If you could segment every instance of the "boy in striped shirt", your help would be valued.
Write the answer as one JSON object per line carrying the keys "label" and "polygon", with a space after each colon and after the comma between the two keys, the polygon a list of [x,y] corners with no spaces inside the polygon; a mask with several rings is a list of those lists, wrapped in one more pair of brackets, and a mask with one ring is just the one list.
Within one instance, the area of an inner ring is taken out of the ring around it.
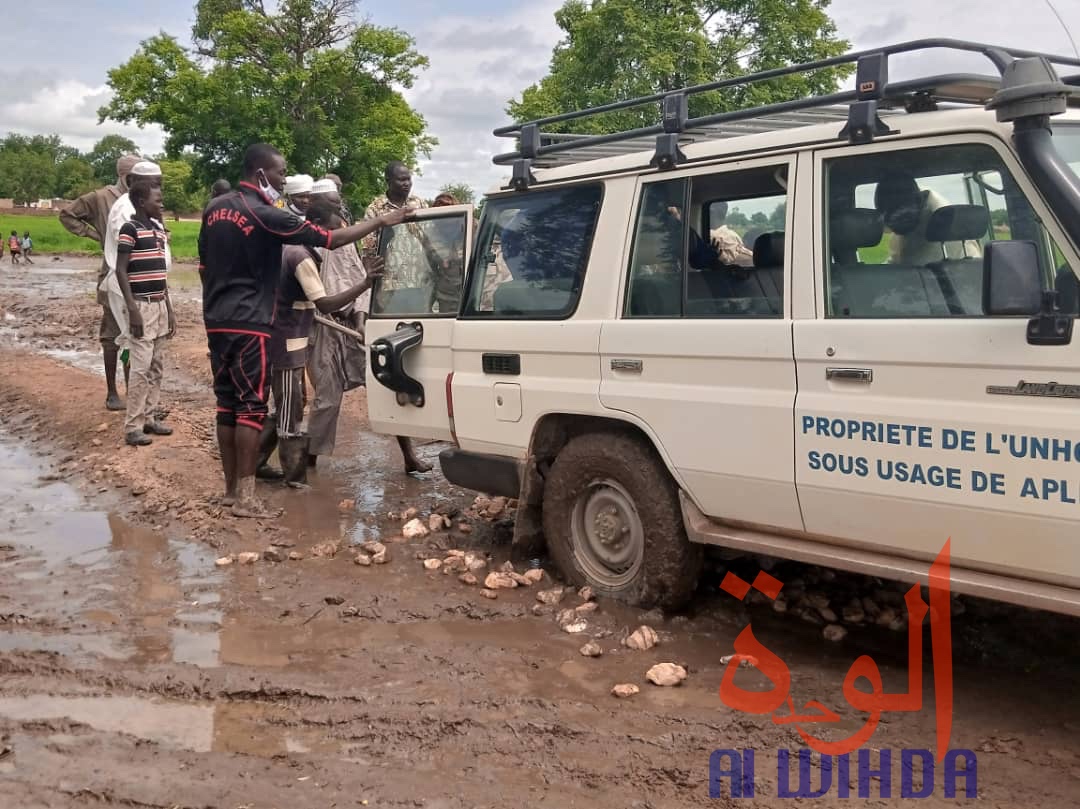
{"label": "boy in striped shirt", "polygon": [[155,223],[163,218],[161,190],[148,182],[133,183],[129,193],[135,213],[119,230],[116,276],[127,305],[129,320],[130,377],[124,427],[126,444],[143,447],[153,442],[149,435],[171,435],[172,429],[154,419],[160,397],[165,341],[175,333],[176,324],[167,286],[166,235]]}

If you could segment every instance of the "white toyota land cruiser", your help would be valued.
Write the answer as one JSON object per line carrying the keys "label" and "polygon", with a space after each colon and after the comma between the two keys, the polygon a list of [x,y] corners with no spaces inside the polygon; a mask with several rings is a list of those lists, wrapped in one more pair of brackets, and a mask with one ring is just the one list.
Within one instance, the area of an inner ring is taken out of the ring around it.
{"label": "white toyota land cruiser", "polygon": [[[919,580],[950,537],[953,590],[1080,615],[1080,353],[1072,338],[1080,297],[1080,113],[1080,60],[949,40],[909,43],[496,130],[516,139],[518,151],[494,158],[514,172],[508,186],[489,194],[474,239],[470,207],[431,208],[381,238],[388,269],[368,319],[370,419],[376,431],[453,441],[440,458],[446,478],[463,487],[520,499],[514,542],[532,551],[542,540],[568,580],[632,603],[676,607],[694,593],[705,543],[908,581]],[[690,119],[689,97],[845,62],[858,66],[855,91]],[[987,56],[995,75],[954,74],[898,83],[888,81],[889,57],[943,47]],[[661,105],[662,124],[613,136],[544,134],[543,126],[640,104]]]}

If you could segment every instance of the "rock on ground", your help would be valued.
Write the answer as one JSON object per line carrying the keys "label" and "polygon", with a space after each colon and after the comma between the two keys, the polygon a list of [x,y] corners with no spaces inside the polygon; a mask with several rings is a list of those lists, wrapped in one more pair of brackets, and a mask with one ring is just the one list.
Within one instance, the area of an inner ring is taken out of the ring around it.
{"label": "rock on ground", "polygon": [[659,641],[657,634],[651,627],[643,625],[628,636],[624,642],[625,646],[633,650],[644,651],[653,648]]}
{"label": "rock on ground", "polygon": [[685,668],[679,665],[671,663],[659,663],[650,668],[646,674],[648,681],[656,685],[666,687],[677,686],[687,678],[687,672]]}

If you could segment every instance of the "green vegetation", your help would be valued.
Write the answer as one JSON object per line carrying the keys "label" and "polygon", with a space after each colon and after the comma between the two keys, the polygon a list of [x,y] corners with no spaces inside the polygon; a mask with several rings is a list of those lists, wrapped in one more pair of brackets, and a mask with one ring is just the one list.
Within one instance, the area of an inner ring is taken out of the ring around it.
{"label": "green vegetation", "polygon": [[[33,238],[35,254],[63,253],[93,255],[101,255],[100,247],[91,240],[76,237],[64,229],[56,216],[30,215],[10,215],[0,212],[0,235],[8,235],[13,228],[20,236],[28,230]],[[171,248],[174,259],[197,259],[197,241],[200,225],[198,221],[167,222],[171,237]]]}
{"label": "green vegetation", "polygon": [[[567,0],[554,16],[565,36],[554,49],[548,75],[509,102],[507,111],[516,121],[535,119],[793,64],[817,60],[845,53],[849,43],[837,37],[835,25],[826,12],[831,0],[584,0]],[[688,99],[691,117],[832,92],[851,69],[840,67],[717,92],[698,94]],[[651,125],[659,121],[658,103],[552,126],[551,130],[598,134]]]}
{"label": "green vegetation", "polygon": [[451,193],[460,204],[472,204],[476,202],[476,194],[473,188],[465,183],[446,183],[440,189],[440,193]]}
{"label": "green vegetation", "polygon": [[383,170],[392,159],[414,164],[420,154],[429,155],[436,141],[425,133],[426,122],[405,100],[400,90],[411,87],[417,74],[429,61],[414,48],[414,39],[400,30],[375,26],[360,17],[357,0],[282,0],[273,4],[252,0],[197,0],[189,49],[167,33],[148,38],[128,61],[107,73],[113,97],[99,112],[99,118],[138,124],[159,124],[169,133],[165,148],[171,158],[190,155],[195,188],[205,188],[220,176],[236,182],[245,148],[258,141],[274,144],[285,155],[290,173],[305,172],[317,178],[330,171],[342,177],[346,197],[356,210],[384,189]]}

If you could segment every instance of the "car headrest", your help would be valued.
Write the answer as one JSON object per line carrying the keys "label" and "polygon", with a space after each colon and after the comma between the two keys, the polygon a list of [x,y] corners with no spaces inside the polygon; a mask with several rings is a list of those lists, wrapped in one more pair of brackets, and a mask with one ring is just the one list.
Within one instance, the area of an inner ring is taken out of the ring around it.
{"label": "car headrest", "polygon": [[767,268],[783,266],[784,262],[785,242],[785,232],[776,231],[762,234],[754,241],[753,260],[755,268]]}
{"label": "car headrest", "polygon": [[929,220],[927,227],[926,239],[930,242],[945,242],[975,240],[981,239],[986,233],[989,225],[989,212],[984,206],[959,204],[944,206],[934,211]]}
{"label": "car headrest", "polygon": [[866,208],[852,208],[831,213],[830,230],[830,246],[834,254],[850,253],[860,248],[877,246],[881,241],[884,233],[883,215],[877,210]]}

